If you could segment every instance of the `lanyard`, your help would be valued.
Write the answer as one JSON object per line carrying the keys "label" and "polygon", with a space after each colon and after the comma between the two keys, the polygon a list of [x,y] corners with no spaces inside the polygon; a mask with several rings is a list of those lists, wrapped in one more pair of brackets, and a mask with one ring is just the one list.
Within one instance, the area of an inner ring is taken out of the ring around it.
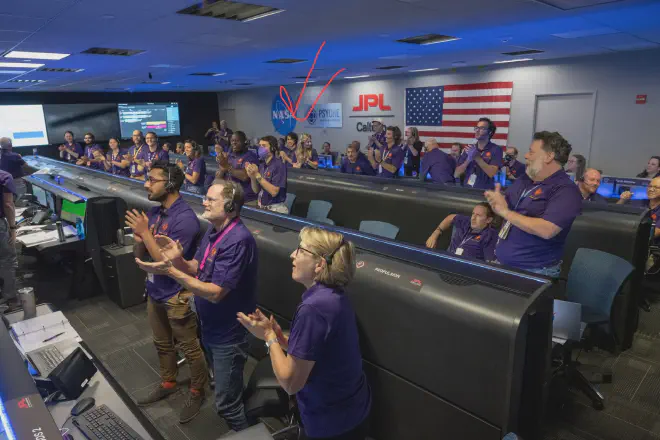
{"label": "lanyard", "polygon": [[474,237],[471,236],[472,228],[468,229],[461,242],[457,247],[457,248],[461,248]]}
{"label": "lanyard", "polygon": [[517,208],[521,201],[535,190],[541,186],[541,184],[539,184],[526,191],[523,192],[519,198],[514,208],[514,210],[517,209]]}
{"label": "lanyard", "polygon": [[236,218],[223,230],[219,236],[212,245],[209,243],[204,253],[203,260],[200,262],[199,267],[200,273],[204,269],[206,261],[212,247],[215,248],[226,235],[235,227],[238,222],[238,218]]}
{"label": "lanyard", "polygon": [[392,148],[388,149],[384,155],[382,161],[384,162],[388,160],[392,155],[392,151],[394,147],[394,145],[393,144]]}

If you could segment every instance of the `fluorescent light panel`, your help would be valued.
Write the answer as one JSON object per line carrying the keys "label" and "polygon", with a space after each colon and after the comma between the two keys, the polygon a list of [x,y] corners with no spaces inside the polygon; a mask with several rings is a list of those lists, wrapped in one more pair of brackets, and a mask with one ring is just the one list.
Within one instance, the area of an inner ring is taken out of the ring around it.
{"label": "fluorescent light panel", "polygon": [[369,77],[371,75],[358,75],[356,76],[347,76],[343,78],[345,79],[356,79]]}
{"label": "fluorescent light panel", "polygon": [[422,72],[435,71],[440,69],[438,68],[425,68],[427,69],[422,69],[410,70],[410,72]]}
{"label": "fluorescent light panel", "polygon": [[532,58],[522,58],[520,59],[507,60],[495,61],[494,64],[501,64],[512,63],[530,61],[535,60]]}
{"label": "fluorescent light panel", "polygon": [[260,14],[240,21],[244,22],[248,22],[274,15],[285,11],[281,9],[279,9]]}
{"label": "fluorescent light panel", "polygon": [[44,64],[33,63],[13,62],[0,62],[0,67],[9,68],[38,68],[44,66]]}
{"label": "fluorescent light panel", "polygon": [[429,45],[443,43],[460,40],[460,38],[454,38],[456,37],[452,38],[446,39],[435,40],[427,42],[421,43],[421,45]]}
{"label": "fluorescent light panel", "polygon": [[18,51],[12,51],[4,55],[5,58],[33,59],[58,60],[60,60],[67,57],[71,54],[57,53],[38,52]]}
{"label": "fluorescent light panel", "polygon": [[[296,84],[305,84],[305,81],[296,81]],[[309,80],[309,81],[306,82],[308,83],[314,83],[317,81],[313,80]]]}

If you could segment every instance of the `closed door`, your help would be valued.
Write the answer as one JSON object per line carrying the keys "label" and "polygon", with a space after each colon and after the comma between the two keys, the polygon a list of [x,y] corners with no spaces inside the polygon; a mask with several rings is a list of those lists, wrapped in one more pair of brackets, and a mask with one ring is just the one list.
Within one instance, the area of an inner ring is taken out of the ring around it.
{"label": "closed door", "polygon": [[583,93],[579,94],[536,95],[535,122],[535,132],[544,131],[559,132],[572,146],[572,154],[582,154],[589,162],[594,119],[595,93]]}

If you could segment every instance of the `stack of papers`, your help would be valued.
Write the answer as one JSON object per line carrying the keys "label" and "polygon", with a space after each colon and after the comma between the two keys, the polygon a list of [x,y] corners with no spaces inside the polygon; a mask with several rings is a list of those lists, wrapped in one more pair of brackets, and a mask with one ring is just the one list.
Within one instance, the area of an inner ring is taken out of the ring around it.
{"label": "stack of papers", "polygon": [[32,247],[41,244],[53,241],[57,241],[59,238],[57,230],[51,231],[40,231],[17,237],[17,241],[21,242],[25,247]]}
{"label": "stack of papers", "polygon": [[21,321],[12,325],[11,330],[18,342],[20,350],[24,353],[28,353],[45,346],[71,339],[78,341],[82,340],[62,312],[54,312],[27,320]]}

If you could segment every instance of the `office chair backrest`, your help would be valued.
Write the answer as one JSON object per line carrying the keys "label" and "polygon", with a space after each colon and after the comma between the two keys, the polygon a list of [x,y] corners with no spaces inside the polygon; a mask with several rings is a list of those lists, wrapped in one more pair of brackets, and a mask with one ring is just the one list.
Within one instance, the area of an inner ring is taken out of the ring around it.
{"label": "office chair backrest", "polygon": [[381,236],[394,240],[397,236],[399,232],[399,228],[389,223],[378,221],[360,221],[359,231]]}
{"label": "office chair backrest", "polygon": [[614,255],[594,249],[579,248],[575,255],[568,275],[567,290],[567,297],[568,301],[580,303],[583,307],[587,307],[593,311],[606,316],[610,315],[612,304],[616,295],[635,269],[628,261]]}
{"label": "office chair backrest", "polygon": [[324,219],[314,219],[317,221],[321,223],[322,223],[326,224],[335,226],[335,222],[332,219],[326,218],[322,218]]}
{"label": "office chair backrest", "polygon": [[289,211],[289,214],[292,214],[292,209],[294,202],[296,198],[296,195],[292,193],[288,192],[287,193],[285,203]]}
{"label": "office chair backrest", "polygon": [[327,217],[332,207],[332,203],[326,201],[320,200],[311,200],[309,204],[308,212],[306,217],[312,220],[321,221]]}

